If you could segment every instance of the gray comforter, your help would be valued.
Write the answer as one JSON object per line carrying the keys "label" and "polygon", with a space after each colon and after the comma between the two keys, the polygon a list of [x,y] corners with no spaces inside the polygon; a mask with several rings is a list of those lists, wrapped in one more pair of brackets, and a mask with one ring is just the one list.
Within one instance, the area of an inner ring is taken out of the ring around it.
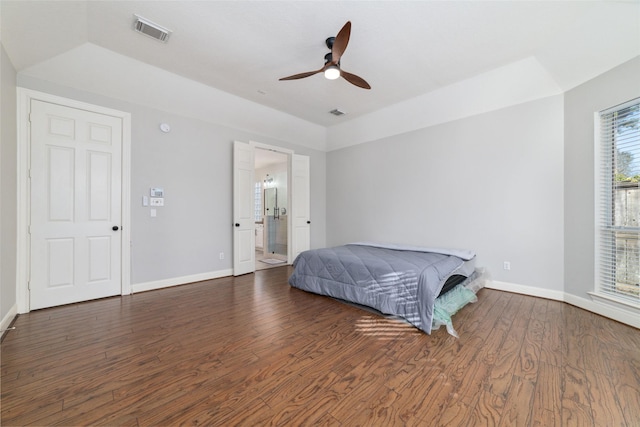
{"label": "gray comforter", "polygon": [[355,244],[305,251],[296,258],[293,264],[295,269],[288,282],[291,286],[307,291],[337,298],[374,308],[383,313],[402,317],[415,326],[427,333],[431,332],[434,303],[448,277],[461,267],[464,261],[457,256],[439,253],[401,250]]}

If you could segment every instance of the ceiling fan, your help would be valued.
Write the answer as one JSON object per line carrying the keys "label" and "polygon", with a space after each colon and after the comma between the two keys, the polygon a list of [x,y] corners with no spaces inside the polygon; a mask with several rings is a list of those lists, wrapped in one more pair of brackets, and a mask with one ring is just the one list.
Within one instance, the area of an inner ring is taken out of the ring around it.
{"label": "ceiling fan", "polygon": [[278,79],[281,81],[286,80],[292,80],[304,78],[323,72],[326,78],[332,80],[341,77],[356,86],[366,89],[371,89],[371,86],[363,79],[357,75],[346,72],[340,68],[340,60],[346,48],[349,41],[351,28],[351,23],[349,20],[341,29],[336,37],[328,37],[325,42],[327,46],[331,51],[325,55],[325,65],[319,70],[301,73]]}

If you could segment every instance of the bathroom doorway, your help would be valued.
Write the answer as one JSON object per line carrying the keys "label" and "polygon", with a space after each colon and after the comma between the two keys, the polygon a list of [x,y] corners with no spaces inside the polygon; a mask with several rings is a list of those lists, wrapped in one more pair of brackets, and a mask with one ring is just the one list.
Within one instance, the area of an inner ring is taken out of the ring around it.
{"label": "bathroom doorway", "polygon": [[288,171],[289,155],[278,151],[256,147],[255,154],[255,180],[254,187],[255,209],[255,250],[256,270],[286,265],[288,260],[288,250],[289,180]]}

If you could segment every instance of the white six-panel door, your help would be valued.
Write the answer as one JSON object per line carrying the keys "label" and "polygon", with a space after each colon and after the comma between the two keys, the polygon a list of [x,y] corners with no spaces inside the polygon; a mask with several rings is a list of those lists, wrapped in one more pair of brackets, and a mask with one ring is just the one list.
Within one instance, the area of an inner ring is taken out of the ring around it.
{"label": "white six-panel door", "polygon": [[292,158],[292,244],[292,261],[301,252],[310,249],[310,158],[306,156],[294,154]]}
{"label": "white six-panel door", "polygon": [[247,143],[235,141],[233,157],[233,217],[234,221],[233,228],[233,271],[234,276],[255,272],[255,246],[254,191],[255,159],[254,147]]}
{"label": "white six-panel door", "polygon": [[122,219],[121,188],[122,118],[110,116],[32,99],[30,119],[31,143],[30,180],[30,276],[29,285],[30,309],[36,309],[121,294],[121,223]]}

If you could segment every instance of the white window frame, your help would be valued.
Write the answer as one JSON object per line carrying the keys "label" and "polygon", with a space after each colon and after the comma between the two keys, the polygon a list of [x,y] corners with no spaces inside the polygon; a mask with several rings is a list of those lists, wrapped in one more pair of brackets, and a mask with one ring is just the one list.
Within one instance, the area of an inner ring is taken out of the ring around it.
{"label": "white window frame", "polygon": [[[594,114],[595,144],[595,249],[595,283],[594,292],[590,294],[597,299],[602,299],[622,307],[640,309],[640,295],[634,297],[616,289],[615,280],[615,267],[607,268],[607,259],[611,260],[616,254],[615,240],[604,239],[603,235],[608,232],[621,231],[628,231],[632,234],[637,233],[640,239],[640,227],[624,228],[614,225],[615,218],[608,213],[612,202],[606,202],[616,196],[615,192],[609,154],[606,155],[607,150],[613,151],[612,138],[606,138],[603,133],[602,117],[611,113],[622,110],[634,105],[640,104],[640,97]],[[609,261],[608,264],[615,263],[615,261]]]}
{"label": "white window frame", "polygon": [[258,222],[262,221],[262,213],[263,207],[262,198],[263,188],[262,182],[256,181],[254,184],[254,198],[255,202],[254,209],[254,221]]}

